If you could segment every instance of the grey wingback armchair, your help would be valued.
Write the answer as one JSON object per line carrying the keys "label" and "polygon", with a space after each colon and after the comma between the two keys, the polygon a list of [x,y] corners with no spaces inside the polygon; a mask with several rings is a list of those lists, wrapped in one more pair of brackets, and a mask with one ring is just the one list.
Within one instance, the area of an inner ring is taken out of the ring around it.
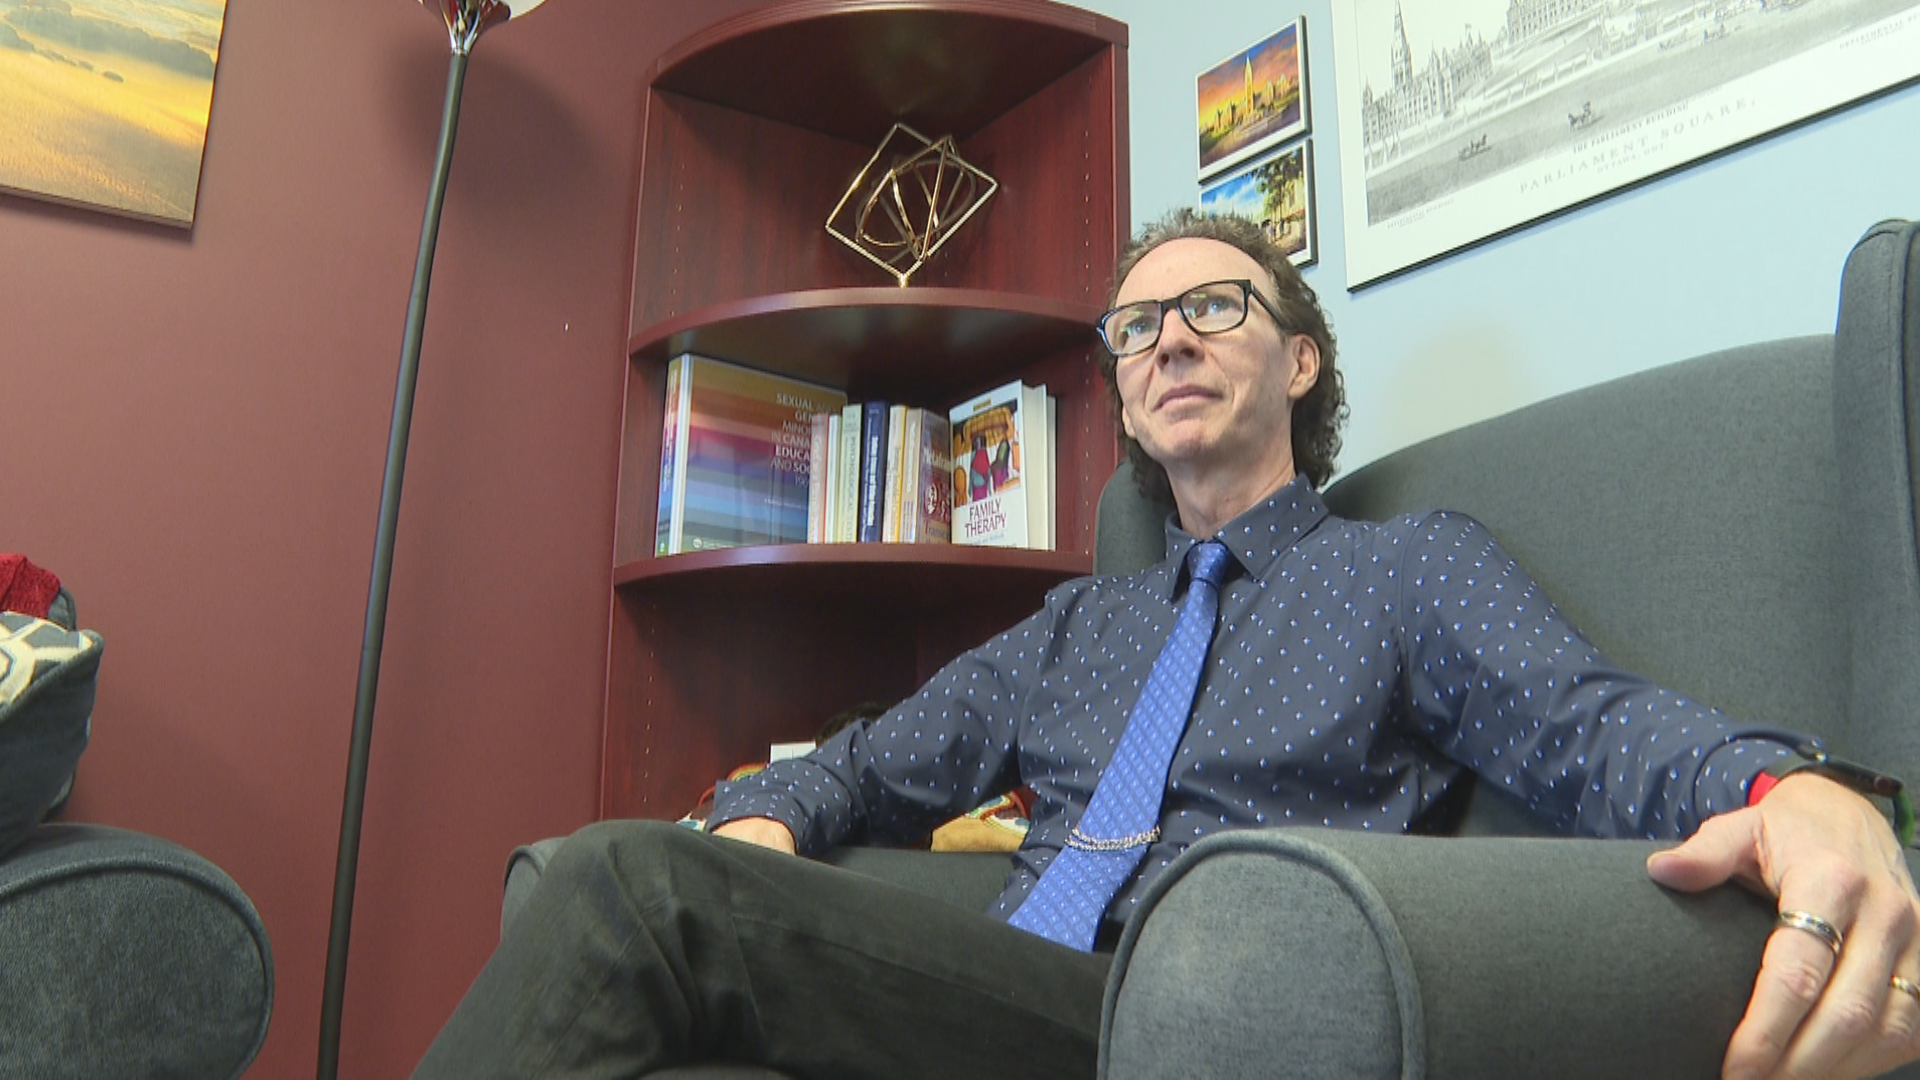
{"label": "grey wingback armchair", "polygon": [[[1768,342],[1695,358],[1583,390],[1441,436],[1378,461],[1333,484],[1325,496],[1337,513],[1370,520],[1424,507],[1460,510],[1481,519],[1601,647],[1623,664],[1734,713],[1821,733],[1839,751],[1920,783],[1920,543],[1916,544],[1920,453],[1920,255],[1914,226],[1892,221],[1869,231],[1846,262],[1836,334]],[[1497,790],[1476,790],[1452,837],[1406,837],[1301,829],[1220,834],[1194,846],[1163,878],[1121,939],[1106,999],[1099,1075],[1108,1080],[1370,1077],[1711,1077],[1743,1008],[1773,916],[1765,900],[1731,887],[1684,897],[1652,885],[1642,866],[1654,843],[1547,838]],[[980,909],[997,894],[1007,863],[994,856],[844,849],[830,860]],[[1124,466],[1101,497],[1095,569],[1123,573],[1159,560],[1165,511],[1141,498]],[[504,919],[510,920],[559,840],[523,847],[510,861]],[[778,1078],[771,1070],[714,1065],[659,1073],[677,1078]]]}
{"label": "grey wingback armchair", "polygon": [[[219,1079],[240,1077],[262,1047],[271,1014],[274,987],[271,948],[259,914],[243,890],[207,858],[159,837],[102,825],[40,823],[87,746],[100,660],[96,649],[90,662],[32,663],[25,691],[16,677],[0,706],[0,1077],[16,1080],[99,1080],[106,1077]],[[70,595],[61,592],[45,625],[71,634],[79,627]],[[17,660],[0,657],[0,673]]]}
{"label": "grey wingback armchair", "polygon": [[[1371,520],[1418,508],[1448,507],[1479,517],[1591,637],[1617,661],[1729,712],[1820,733],[1839,752],[1920,782],[1920,548],[1915,541],[1920,493],[1920,257],[1914,225],[1889,221],[1865,234],[1843,269],[1836,334],[1739,347],[1593,387],[1439,437],[1357,470],[1326,492],[1336,513]],[[1685,898],[1652,886],[1642,867],[1653,843],[1499,838],[1537,831],[1498,790],[1475,790],[1457,838],[1382,837],[1305,829],[1217,836],[1190,849],[1122,937],[1107,999],[1100,1075],[1118,1080],[1160,1077],[1715,1076],[1771,928],[1771,905],[1736,888]],[[1124,489],[1111,489],[1102,529],[1147,536]]]}

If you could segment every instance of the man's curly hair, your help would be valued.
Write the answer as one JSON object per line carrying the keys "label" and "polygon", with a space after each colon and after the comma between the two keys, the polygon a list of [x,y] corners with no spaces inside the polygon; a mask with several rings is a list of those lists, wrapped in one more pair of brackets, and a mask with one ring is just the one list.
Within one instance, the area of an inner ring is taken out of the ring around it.
{"label": "man's curly hair", "polygon": [[[1335,363],[1336,341],[1312,288],[1306,284],[1283,250],[1268,237],[1261,225],[1237,216],[1205,216],[1184,207],[1147,226],[1124,251],[1116,267],[1108,306],[1115,304],[1120,285],[1143,257],[1169,240],[1192,238],[1224,242],[1247,254],[1267,271],[1282,330],[1310,335],[1318,347],[1321,363],[1316,384],[1292,406],[1291,441],[1296,468],[1318,489],[1331,477],[1341,442],[1340,429],[1347,416],[1343,382]],[[1097,349],[1115,423],[1144,494],[1171,503],[1171,491],[1165,471],[1120,425],[1121,401],[1117,384],[1115,358],[1103,348]]]}

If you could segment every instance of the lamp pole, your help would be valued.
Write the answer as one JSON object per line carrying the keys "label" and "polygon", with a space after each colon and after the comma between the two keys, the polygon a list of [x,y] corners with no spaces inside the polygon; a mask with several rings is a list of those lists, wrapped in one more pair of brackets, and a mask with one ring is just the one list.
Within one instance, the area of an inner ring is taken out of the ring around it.
{"label": "lamp pole", "polygon": [[392,415],[363,636],[337,858],[322,1008],[318,1072],[319,1080],[334,1080],[338,1073],[341,1019],[368,765],[394,547],[431,274],[459,116],[464,79],[471,50],[484,30],[534,9],[542,0],[436,0],[449,32],[451,56],[437,153],[423,221],[404,334]]}

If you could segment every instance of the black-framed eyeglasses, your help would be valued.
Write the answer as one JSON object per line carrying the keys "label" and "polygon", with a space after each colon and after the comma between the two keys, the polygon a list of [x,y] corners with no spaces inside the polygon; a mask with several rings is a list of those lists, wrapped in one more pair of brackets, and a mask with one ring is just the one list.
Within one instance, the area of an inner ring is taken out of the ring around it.
{"label": "black-framed eyeglasses", "polygon": [[1156,345],[1161,335],[1166,311],[1174,308],[1195,333],[1204,335],[1217,334],[1237,328],[1246,321],[1250,296],[1285,330],[1280,315],[1266,298],[1246,278],[1206,283],[1164,300],[1144,300],[1118,307],[1102,315],[1095,325],[1104,344],[1113,356],[1122,359],[1145,353]]}

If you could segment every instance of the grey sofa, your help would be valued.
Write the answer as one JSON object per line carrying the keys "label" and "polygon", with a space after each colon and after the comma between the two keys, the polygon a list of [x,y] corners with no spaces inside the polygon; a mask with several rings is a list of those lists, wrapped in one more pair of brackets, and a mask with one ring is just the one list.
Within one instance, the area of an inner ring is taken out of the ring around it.
{"label": "grey sofa", "polygon": [[[34,824],[85,748],[97,665],[30,698],[16,697],[0,725],[0,797],[7,819],[29,832],[0,851],[0,1076],[12,1080],[99,1080],[103,1078],[209,1080],[239,1077],[264,1042],[272,1002],[273,974],[267,935],[252,904],[233,880],[197,853],[153,836],[94,824]],[[53,620],[73,630],[70,598]]]}
{"label": "grey sofa", "polygon": [[[1913,226],[1891,221],[1867,233],[1845,265],[1836,334],[1763,343],[1692,359],[1551,400],[1405,449],[1340,480],[1325,495],[1338,513],[1363,519],[1440,506],[1479,517],[1614,659],[1726,710],[1824,734],[1838,751],[1920,781],[1920,545],[1916,545],[1920,458],[1920,260]],[[1496,790],[1472,792],[1453,837],[1406,837],[1296,829],[1220,834],[1194,846],[1164,878],[1121,938],[1105,1004],[1100,1076],[1117,1080],[1175,1077],[1715,1077],[1772,924],[1769,904],[1734,887],[1683,897],[1653,886],[1643,868],[1653,843],[1547,838]],[[847,849],[832,861],[979,908],[998,892],[1004,859]],[[1095,562],[1099,572],[1129,571],[1160,559],[1162,508],[1140,498],[1123,466],[1102,497]],[[505,918],[510,919],[557,841],[542,841],[510,860]],[[664,1074],[679,1077],[779,1077],[768,1070],[708,1065]]]}

